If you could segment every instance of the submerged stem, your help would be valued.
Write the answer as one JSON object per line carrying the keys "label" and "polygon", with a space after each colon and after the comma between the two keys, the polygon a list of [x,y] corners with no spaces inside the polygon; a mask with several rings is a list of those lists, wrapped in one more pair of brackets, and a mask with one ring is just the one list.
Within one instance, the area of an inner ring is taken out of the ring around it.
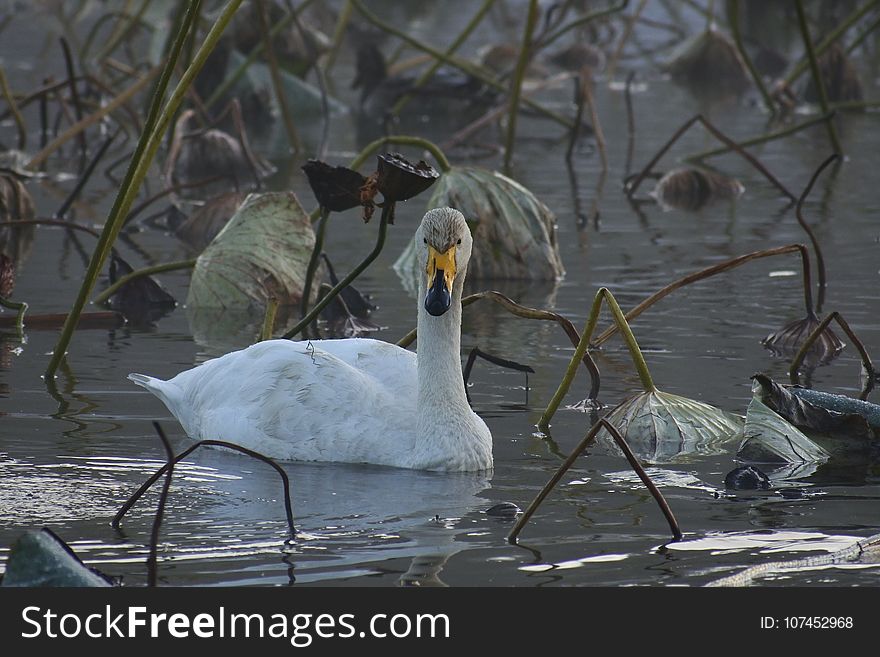
{"label": "submerged stem", "polygon": [[526,68],[531,58],[532,38],[539,14],[538,7],[538,0],[530,0],[521,46],[517,62],[511,82],[510,94],[510,102],[508,112],[503,168],[506,175],[510,175],[512,161],[522,84]]}
{"label": "submerged stem", "polygon": [[775,107],[759,73],[756,69],[743,44],[742,39],[739,22],[739,0],[731,0],[728,4],[728,21],[736,47],[752,78],[753,82],[760,93],[766,109],[771,115],[775,113]]}
{"label": "submerged stem", "polygon": [[[815,52],[804,12],[802,0],[794,0],[801,34],[807,54],[812,75],[819,95],[820,103],[823,113],[828,113],[828,99],[826,87],[819,68],[817,56]],[[834,152],[842,154],[843,152],[837,133],[836,127],[832,121],[828,121],[826,125]]]}
{"label": "submerged stem", "polygon": [[508,536],[508,541],[513,544],[522,529],[543,501],[586,448],[593,442],[601,429],[606,429],[623,452],[633,469],[649,490],[666,518],[672,532],[674,540],[682,539],[682,533],[676,520],[666,500],[640,464],[623,437],[616,428],[607,420],[603,418],[596,422],[530,504],[526,510],[516,523]]}

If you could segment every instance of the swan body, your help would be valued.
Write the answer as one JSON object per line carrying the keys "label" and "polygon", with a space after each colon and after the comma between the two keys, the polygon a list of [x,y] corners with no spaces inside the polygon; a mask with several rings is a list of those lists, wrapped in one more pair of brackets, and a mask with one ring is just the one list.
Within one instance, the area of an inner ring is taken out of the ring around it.
{"label": "swan body", "polygon": [[484,421],[470,409],[464,388],[460,355],[461,297],[472,240],[462,213],[449,207],[428,211],[414,237],[426,264],[426,274],[420,282],[417,354],[379,340],[361,338],[310,341],[268,340],[209,361],[165,381],[136,373],[128,377],[161,399],[191,438],[226,440],[279,459],[365,463],[438,471],[478,471],[492,468],[492,436]]}

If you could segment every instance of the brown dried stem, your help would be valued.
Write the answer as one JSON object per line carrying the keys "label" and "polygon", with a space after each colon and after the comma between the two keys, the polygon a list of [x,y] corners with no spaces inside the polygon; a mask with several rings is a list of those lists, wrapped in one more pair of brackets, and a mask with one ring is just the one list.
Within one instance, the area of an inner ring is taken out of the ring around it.
{"label": "brown dried stem", "polygon": [[734,142],[718,129],[701,114],[697,114],[682,125],[634,179],[625,184],[626,195],[631,198],[641,183],[652,171],[654,166],[671,147],[694,123],[699,122],[715,137],[746,160],[794,203],[798,199],[787,188],[754,157]]}
{"label": "brown dried stem", "polygon": [[860,355],[866,376],[866,383],[860,399],[865,399],[872,388],[877,378],[877,373],[872,361],[864,345],[838,311],[834,311],[822,320],[816,327],[800,348],[794,358],[789,369],[789,376],[792,384],[800,385],[800,367],[806,355],[825,330],[832,320],[836,321],[841,328],[854,344]]}
{"label": "brown dried stem", "polygon": [[802,207],[805,200],[811,191],[818,177],[826,167],[842,156],[834,153],[821,163],[814,173],[798,200],[796,206],[796,216],[798,221],[801,226],[807,233],[812,243],[815,252],[817,264],[818,290],[818,296],[817,311],[821,311],[824,301],[826,286],[826,274],[824,258],[818,241],[812,230],[803,218],[802,211]]}
{"label": "brown dried stem", "polygon": [[212,446],[221,447],[242,453],[270,465],[280,476],[283,484],[285,508],[289,533],[291,541],[295,540],[295,528],[293,520],[289,478],[284,470],[273,460],[259,453],[235,444],[219,440],[201,440],[188,448],[161,467],[127,500],[116,514],[111,522],[112,527],[119,529],[121,521],[124,516],[153,484],[171,467],[178,463],[200,447],[205,446]]}
{"label": "brown dried stem", "polygon": [[[466,296],[462,300],[462,308],[483,299],[487,299],[499,304],[509,312],[514,315],[522,318],[557,322],[562,328],[571,341],[572,345],[576,347],[580,341],[580,335],[570,320],[552,311],[527,307],[519,304],[497,291],[484,291]],[[590,355],[585,352],[583,362],[591,376],[591,389],[589,395],[589,400],[595,400],[598,396],[600,385],[600,377],[598,368]],[[396,343],[399,347],[406,348],[417,338],[417,329],[413,329]]]}
{"label": "brown dried stem", "polygon": [[[792,253],[796,251],[800,252],[803,266],[804,300],[808,315],[813,315],[809,253],[808,249],[803,244],[793,244],[749,253],[717,264],[687,275],[662,288],[644,300],[627,313],[624,317],[629,323],[654,304],[678,289],[699,281],[735,268],[748,262],[761,258]],[[615,334],[619,328],[613,324],[605,330],[590,344],[594,347],[598,347]]]}
{"label": "brown dried stem", "polygon": [[663,513],[670,527],[674,540],[680,540],[683,536],[679,526],[668,504],[662,494],[645,471],[619,431],[606,419],[602,418],[592,426],[585,436],[534,499],[516,523],[508,536],[508,541],[514,544],[522,529],[546,497],[589,445],[593,442],[601,429],[605,428],[625,455],[630,465],[649,490]]}

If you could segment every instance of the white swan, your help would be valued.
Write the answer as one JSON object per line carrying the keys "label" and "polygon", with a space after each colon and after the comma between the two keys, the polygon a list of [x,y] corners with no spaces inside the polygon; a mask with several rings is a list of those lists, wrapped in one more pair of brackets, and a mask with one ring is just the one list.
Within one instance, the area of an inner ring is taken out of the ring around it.
{"label": "white swan", "polygon": [[440,471],[474,471],[492,469],[492,435],[483,420],[471,410],[465,393],[460,355],[461,298],[473,237],[462,214],[451,207],[427,211],[414,237],[427,275],[420,277],[417,355],[387,342],[369,339],[301,341],[269,340],[209,361],[165,381],[135,373],[127,377],[161,399],[193,439],[225,439],[278,459],[364,463]]}

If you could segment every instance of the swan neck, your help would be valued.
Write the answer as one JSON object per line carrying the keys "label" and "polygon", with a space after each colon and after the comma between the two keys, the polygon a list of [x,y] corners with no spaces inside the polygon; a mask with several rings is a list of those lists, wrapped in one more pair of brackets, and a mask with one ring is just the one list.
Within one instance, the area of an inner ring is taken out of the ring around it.
{"label": "swan neck", "polygon": [[419,402],[422,409],[440,406],[459,405],[469,408],[464,387],[460,353],[461,335],[462,299],[461,286],[457,280],[453,288],[452,300],[449,310],[439,317],[431,316],[424,308],[425,289],[421,289],[419,296],[417,358],[418,364]]}

